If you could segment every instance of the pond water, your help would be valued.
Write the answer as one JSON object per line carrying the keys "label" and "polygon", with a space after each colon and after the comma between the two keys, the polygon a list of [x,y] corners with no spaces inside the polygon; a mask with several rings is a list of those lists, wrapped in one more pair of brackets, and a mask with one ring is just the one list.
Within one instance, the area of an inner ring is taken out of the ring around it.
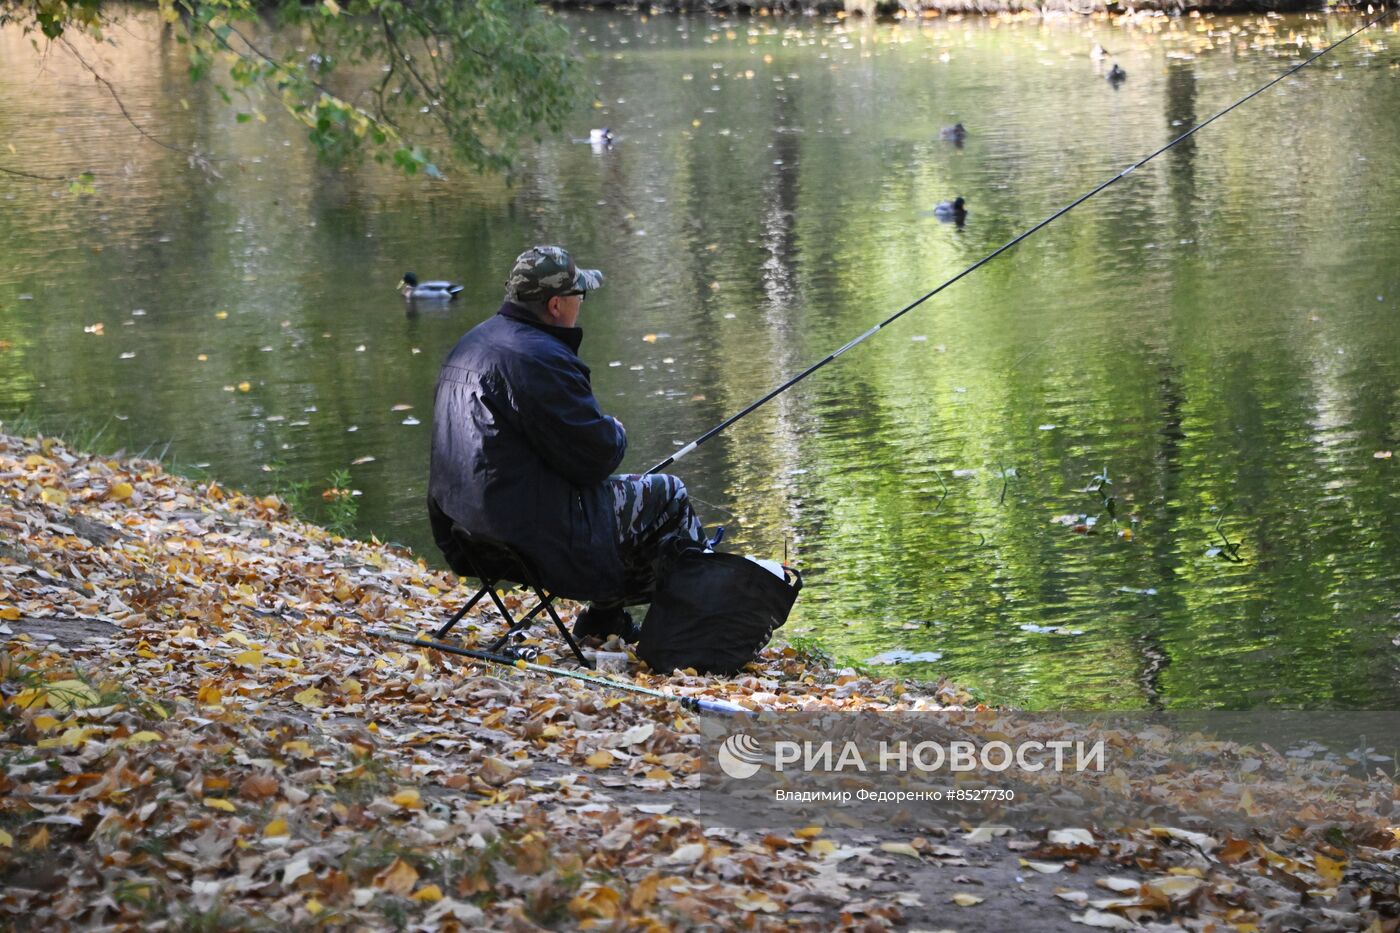
{"label": "pond water", "polygon": [[[436,366],[459,334],[496,310],[511,258],[532,242],[561,242],[608,280],[583,308],[584,348],[601,402],[629,426],[628,470],[643,470],[753,399],[1358,22],[1351,18],[1154,19],[1134,25],[945,17],[917,23],[566,14],[595,95],[565,134],[529,149],[518,184],[490,178],[405,179],[373,166],[341,171],[318,165],[295,124],[274,110],[243,124],[209,87],[186,82],[179,49],[140,12],[94,58],[151,135],[209,156],[209,171],[138,136],[91,78],[60,52],[41,59],[15,31],[0,33],[0,166],[54,177],[93,171],[96,193],[74,197],[62,182],[0,175],[0,419],[22,413],[48,429],[103,429],[102,446],[161,452],[245,489],[311,482],[312,498],[338,468],[361,490],[358,532],[410,544],[435,561],[422,508]],[[967,683],[992,700],[1042,708],[1269,707],[1394,708],[1400,700],[1400,461],[1377,456],[1400,445],[1400,35],[1390,28],[1366,34],[1236,111],[941,294],[685,459],[676,468],[735,550],[795,559],[808,581],[788,633],[813,636],[838,656],[890,663],[883,671]],[[466,284],[451,311],[408,316],[393,287],[405,269]],[[971,210],[962,228],[931,215],[934,203],[962,195]],[[1129,74],[1116,89],[1088,54],[1098,41]],[[606,124],[620,137],[609,151],[570,141]],[[956,120],[969,128],[961,148],[938,137]]]}

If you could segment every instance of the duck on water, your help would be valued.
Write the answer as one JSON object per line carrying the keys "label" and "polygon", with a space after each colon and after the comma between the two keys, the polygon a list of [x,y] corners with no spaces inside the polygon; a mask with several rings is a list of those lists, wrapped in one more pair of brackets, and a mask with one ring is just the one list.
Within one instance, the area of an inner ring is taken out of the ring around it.
{"label": "duck on water", "polygon": [[933,208],[933,215],[941,221],[953,221],[961,224],[966,218],[967,212],[965,199],[960,196],[953,200],[940,202]]}
{"label": "duck on water", "polygon": [[443,303],[453,301],[464,289],[463,285],[446,281],[432,281],[420,282],[414,272],[405,272],[398,286],[398,290],[407,302],[412,303],[421,302],[426,303],[439,302]]}

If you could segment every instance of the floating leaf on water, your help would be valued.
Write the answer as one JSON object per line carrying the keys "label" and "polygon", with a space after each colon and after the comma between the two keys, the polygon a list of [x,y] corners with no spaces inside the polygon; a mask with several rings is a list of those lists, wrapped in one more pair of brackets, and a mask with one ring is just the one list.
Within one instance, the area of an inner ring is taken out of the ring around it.
{"label": "floating leaf on water", "polygon": [[351,465],[360,465],[373,462],[377,459],[371,455],[366,455],[357,458],[351,461]]}
{"label": "floating leaf on water", "polygon": [[405,403],[399,403],[392,406],[391,411],[396,412],[412,410],[413,406]]}
{"label": "floating leaf on water", "polygon": [[414,426],[422,423],[415,417],[410,416],[402,420],[401,424],[409,426]]}
{"label": "floating leaf on water", "polygon": [[930,663],[940,660],[943,656],[943,652],[933,651],[916,652],[904,649],[892,649],[866,659],[865,663],[874,664]]}

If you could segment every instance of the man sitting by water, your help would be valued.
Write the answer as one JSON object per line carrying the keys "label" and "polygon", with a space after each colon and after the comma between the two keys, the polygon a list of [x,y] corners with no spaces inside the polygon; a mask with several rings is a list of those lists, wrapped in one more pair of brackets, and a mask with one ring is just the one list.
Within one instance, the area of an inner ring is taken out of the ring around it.
{"label": "man sitting by water", "polygon": [[611,475],[623,459],[627,437],[621,421],[602,413],[591,387],[590,371],[577,354],[583,334],[576,324],[585,295],[603,284],[600,271],[578,268],[565,249],[538,245],[519,255],[507,281],[505,301],[497,313],[465,334],[446,358],[436,387],[428,508],[435,539],[453,569],[462,574],[461,542],[452,535],[453,524],[472,536],[508,545],[534,564],[542,584],[555,595],[592,602],[574,624],[575,637],[618,635],[635,642],[640,628],[621,607],[627,601],[644,601],[654,586],[654,565],[664,541],[677,536],[699,542],[704,535],[681,480],[671,475]]}

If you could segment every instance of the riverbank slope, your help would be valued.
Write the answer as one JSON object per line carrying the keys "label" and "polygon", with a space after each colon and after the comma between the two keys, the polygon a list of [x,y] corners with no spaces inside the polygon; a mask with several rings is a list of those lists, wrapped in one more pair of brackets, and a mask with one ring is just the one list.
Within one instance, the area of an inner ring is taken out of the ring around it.
{"label": "riverbank slope", "polygon": [[[1301,919],[1308,928],[1393,931],[1400,922],[1393,872],[1395,847],[1379,814],[1354,809],[1281,838],[1247,841],[1152,827],[977,831],[918,817],[867,826],[832,812],[809,815],[810,824],[734,828],[731,799],[705,787],[702,734],[676,706],[419,651],[402,652],[366,636],[366,625],[426,628],[456,608],[455,581],[395,547],[341,539],[289,516],[285,503],[171,475],[156,462],[79,454],[52,439],[0,437],[0,914],[12,929],[120,924],[144,929],[342,926],[525,929],[551,928],[670,929],[710,925],[759,928],[872,929],[903,925],[996,931],[1021,926],[1029,906],[1041,931],[1170,919],[1191,929],[1283,929],[1268,918]],[[752,708],[791,710],[956,710],[970,699],[955,687],[877,680],[813,663],[789,648],[770,648],[750,671],[735,679],[650,675],[634,663],[626,677],[679,694],[716,696]],[[1115,883],[1138,893],[1092,906]],[[492,620],[476,615],[468,628],[494,630]],[[1051,831],[1072,832],[1073,844],[1056,843]],[[1261,782],[1250,799],[1270,800]]]}

